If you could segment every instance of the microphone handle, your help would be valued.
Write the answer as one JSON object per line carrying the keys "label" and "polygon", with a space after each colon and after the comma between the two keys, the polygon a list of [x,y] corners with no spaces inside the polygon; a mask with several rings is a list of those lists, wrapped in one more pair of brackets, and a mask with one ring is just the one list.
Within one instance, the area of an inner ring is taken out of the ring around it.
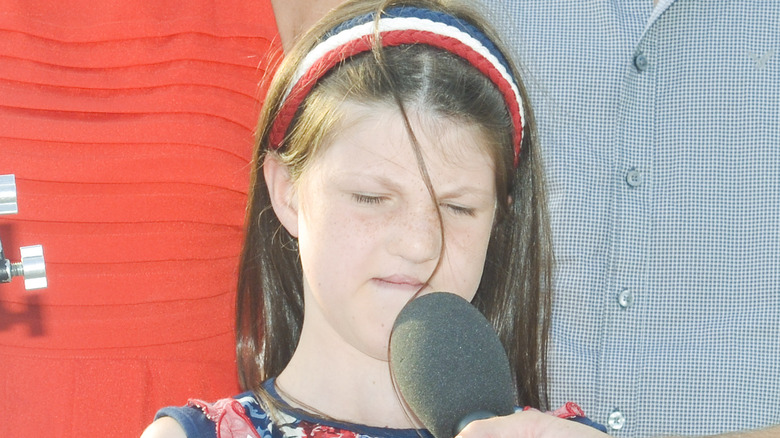
{"label": "microphone handle", "polygon": [[474,421],[492,418],[497,416],[497,414],[487,411],[475,411],[463,417],[455,426],[452,437],[458,436],[463,429],[469,424]]}

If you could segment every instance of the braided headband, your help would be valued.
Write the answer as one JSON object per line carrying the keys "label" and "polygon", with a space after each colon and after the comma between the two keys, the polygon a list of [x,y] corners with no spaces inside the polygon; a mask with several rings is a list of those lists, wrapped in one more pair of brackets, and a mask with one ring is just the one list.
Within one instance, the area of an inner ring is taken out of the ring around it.
{"label": "braided headband", "polygon": [[373,13],[360,16],[344,22],[324,35],[323,39],[306,55],[295,73],[293,79],[269,134],[269,148],[275,149],[279,148],[299,106],[320,78],[341,62],[355,55],[371,50],[375,31],[379,32],[384,48],[406,44],[425,44],[448,51],[464,59],[494,83],[503,96],[514,126],[514,163],[517,167],[525,123],[521,98],[507,61],[493,43],[477,28],[445,13],[414,7],[397,7],[389,9],[382,14],[376,26]]}

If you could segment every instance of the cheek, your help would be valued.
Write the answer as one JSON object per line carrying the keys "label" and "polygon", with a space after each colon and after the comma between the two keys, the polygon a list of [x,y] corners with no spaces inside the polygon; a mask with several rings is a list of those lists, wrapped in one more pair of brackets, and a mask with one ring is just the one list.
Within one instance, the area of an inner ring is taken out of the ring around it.
{"label": "cheek", "polygon": [[349,214],[346,209],[336,203],[312,202],[307,204],[305,209],[299,220],[299,243],[301,254],[301,258],[305,271],[313,274],[315,269],[318,278],[325,276],[335,278],[346,273],[355,273],[358,265],[365,261],[370,250],[377,238],[376,233],[378,227],[374,224]]}
{"label": "cheek", "polygon": [[481,281],[487,249],[492,228],[492,219],[490,222],[482,221],[479,226],[465,227],[452,227],[447,230],[445,256],[440,269],[447,277],[457,293],[470,301]]}

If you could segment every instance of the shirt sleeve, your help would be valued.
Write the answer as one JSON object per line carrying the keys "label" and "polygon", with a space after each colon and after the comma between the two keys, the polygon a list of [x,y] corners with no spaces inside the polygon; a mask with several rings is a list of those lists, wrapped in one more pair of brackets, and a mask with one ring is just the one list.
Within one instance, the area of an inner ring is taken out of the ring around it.
{"label": "shirt sleeve", "polygon": [[206,417],[203,411],[194,407],[187,406],[183,407],[167,407],[158,411],[155,417],[155,420],[162,417],[171,417],[179,423],[185,431],[187,438],[216,438],[216,427],[214,423]]}
{"label": "shirt sleeve", "polygon": [[592,420],[587,417],[581,417],[577,416],[579,417],[574,417],[569,419],[569,420],[589,426],[594,428],[604,433],[607,433],[607,430],[605,426]]}

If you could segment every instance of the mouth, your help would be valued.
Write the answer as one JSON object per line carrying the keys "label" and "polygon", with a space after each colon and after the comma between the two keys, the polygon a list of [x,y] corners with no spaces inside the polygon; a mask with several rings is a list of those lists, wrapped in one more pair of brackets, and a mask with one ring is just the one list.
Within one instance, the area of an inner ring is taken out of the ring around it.
{"label": "mouth", "polygon": [[410,290],[416,292],[423,288],[425,284],[416,278],[408,276],[395,274],[390,276],[373,278],[375,279],[372,280],[381,286],[395,289]]}

